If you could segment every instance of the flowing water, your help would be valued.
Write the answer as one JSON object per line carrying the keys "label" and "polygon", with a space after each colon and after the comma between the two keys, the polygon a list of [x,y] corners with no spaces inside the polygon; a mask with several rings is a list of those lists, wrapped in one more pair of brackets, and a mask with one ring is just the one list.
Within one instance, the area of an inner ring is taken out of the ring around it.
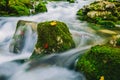
{"label": "flowing water", "polygon": [[[87,23],[82,21],[77,20],[76,16],[76,12],[85,5],[89,4],[90,3],[94,1],[92,0],[79,0],[75,3],[70,3],[61,1],[59,2],[48,2],[47,6],[48,10],[48,12],[29,16],[15,17],[0,17],[0,80],[85,80],[84,76],[82,74],[69,69],[73,64],[79,55],[80,54],[82,54],[88,50],[93,45],[95,45],[103,42],[103,39],[99,36],[95,34],[94,30],[88,27]],[[24,46],[20,53],[21,54],[14,54],[12,50],[13,50],[13,46],[12,48],[11,44],[13,40],[12,38],[15,32],[16,26],[16,25],[19,20],[24,20],[38,22],[36,23],[51,20],[58,20],[64,22],[68,25],[70,31],[76,44],[76,48],[60,54],[55,54],[47,56],[43,58],[38,61],[34,61],[25,63],[26,64],[21,64],[21,63],[16,61],[20,60],[29,59],[30,55],[31,55],[34,48],[35,42],[36,44],[37,36],[35,32],[34,31],[33,33],[31,29],[28,29],[24,42]]]}

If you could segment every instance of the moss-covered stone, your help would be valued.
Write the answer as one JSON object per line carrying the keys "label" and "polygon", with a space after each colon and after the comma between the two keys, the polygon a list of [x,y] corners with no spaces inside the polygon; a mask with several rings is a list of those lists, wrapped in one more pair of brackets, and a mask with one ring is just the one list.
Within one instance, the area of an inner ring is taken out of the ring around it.
{"label": "moss-covered stone", "polygon": [[[41,1],[37,2],[39,1],[35,2],[37,1],[28,0],[22,1],[24,0],[2,0],[0,3],[0,16],[22,16],[31,15],[32,13],[31,10],[34,10],[34,13],[33,14],[35,14],[39,12],[46,12],[47,10],[47,9],[44,3]],[[38,3],[40,4],[37,4]]]}
{"label": "moss-covered stone", "polygon": [[110,38],[109,43],[110,45],[116,47],[120,47],[120,35],[118,34],[119,35],[115,35]]}
{"label": "moss-covered stone", "polygon": [[106,28],[114,28],[115,27],[115,23],[112,21],[104,21],[106,20],[98,22],[98,24],[102,25]]}
{"label": "moss-covered stone", "polygon": [[75,47],[75,44],[71,36],[71,33],[69,31],[69,29],[68,29],[66,24],[62,22],[56,21],[49,21],[47,22],[42,22],[38,24],[37,30],[38,38],[33,54],[31,57],[34,58],[36,58],[36,56],[40,56],[45,54],[58,53],[63,52],[70,49]]}
{"label": "moss-covered stone", "polygon": [[101,25],[105,26],[103,27],[108,26],[106,28],[116,27],[114,26],[118,23],[115,23],[120,20],[120,9],[119,11],[120,4],[119,6],[120,2],[114,1],[107,1],[101,0],[103,1],[96,1],[92,3],[89,5],[84,6],[82,9],[78,10],[77,14],[79,19],[81,20],[90,22],[95,23]]}
{"label": "moss-covered stone", "polygon": [[120,72],[120,48],[108,46],[102,45],[103,46],[98,45],[96,46],[91,48],[91,50],[84,54],[80,57],[79,57],[76,67],[78,71],[83,72],[84,75],[86,76],[87,80],[101,80],[100,78],[105,78],[103,79],[102,80],[120,80],[119,74]]}
{"label": "moss-covered stone", "polygon": [[116,41],[116,45],[119,46],[120,46],[120,39],[119,37]]}
{"label": "moss-covered stone", "polygon": [[39,4],[35,6],[35,13],[44,12],[48,11],[47,10],[47,9],[44,3],[42,2],[39,3]]}

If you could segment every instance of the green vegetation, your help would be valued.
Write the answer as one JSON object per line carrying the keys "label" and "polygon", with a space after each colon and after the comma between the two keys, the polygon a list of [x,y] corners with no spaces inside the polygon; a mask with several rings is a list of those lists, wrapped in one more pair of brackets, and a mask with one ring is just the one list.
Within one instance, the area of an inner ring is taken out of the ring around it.
{"label": "green vegetation", "polygon": [[34,9],[34,6],[32,5],[36,5],[35,6],[35,11],[31,12],[35,14],[39,12],[46,12],[47,10],[45,5],[46,4],[41,1],[39,1],[39,4],[36,4],[36,1],[26,0],[2,0],[0,3],[0,16],[24,16],[31,15],[31,14],[30,10],[33,9]]}
{"label": "green vegetation", "polygon": [[37,29],[38,39],[36,44],[35,47],[33,54],[31,57],[34,58],[34,56],[40,56],[44,54],[58,53],[63,52],[70,49],[75,47],[75,44],[71,36],[71,33],[69,31],[69,29],[68,29],[66,24],[62,22],[56,21],[45,21],[47,22],[43,22],[39,23]]}
{"label": "green vegetation", "polygon": [[99,21],[98,24],[99,24],[103,26],[105,27],[103,28],[114,28],[115,27],[115,23],[112,21]]}
{"label": "green vegetation", "polygon": [[74,3],[76,1],[74,0],[48,0],[51,1],[67,1],[71,3]]}
{"label": "green vegetation", "polygon": [[116,46],[120,46],[120,38],[119,38],[117,39],[116,40]]}
{"label": "green vegetation", "polygon": [[[83,72],[83,75],[84,73],[87,79],[88,80],[120,80],[119,74],[120,72],[120,49],[116,47],[113,47],[105,45],[98,45],[93,47],[92,46],[91,50],[79,57],[76,67],[78,71]],[[104,78],[105,79],[100,79],[100,78]]]}
{"label": "green vegetation", "polygon": [[120,2],[115,1],[111,0],[109,1],[96,1],[92,3],[89,5],[84,6],[83,8],[78,10],[77,15],[78,15],[78,19],[85,21],[86,21],[97,24],[104,26],[106,28],[112,28],[116,26],[114,25],[119,24],[116,22],[120,21]]}
{"label": "green vegetation", "polygon": [[35,8],[35,12],[37,13],[42,12],[46,12],[47,10],[47,9],[44,3],[42,2],[38,4]]}

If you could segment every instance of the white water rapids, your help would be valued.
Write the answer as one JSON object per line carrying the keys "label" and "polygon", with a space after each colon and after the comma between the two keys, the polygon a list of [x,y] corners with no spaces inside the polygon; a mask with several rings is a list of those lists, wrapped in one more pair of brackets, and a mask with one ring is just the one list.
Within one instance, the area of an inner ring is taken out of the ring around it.
{"label": "white water rapids", "polygon": [[[48,11],[47,12],[29,16],[17,17],[0,17],[0,77],[2,76],[4,77],[5,76],[7,78],[1,78],[3,80],[85,80],[85,79],[82,74],[79,73],[72,70],[67,69],[71,64],[73,59],[74,62],[75,60],[79,54],[76,53],[81,52],[88,49],[93,45],[98,44],[102,42],[102,38],[94,33],[94,31],[88,27],[87,23],[76,19],[76,12],[85,5],[89,4],[89,3],[93,1],[89,0],[79,0],[75,3],[70,3],[61,1],[59,2],[48,2],[47,7]],[[16,60],[29,59],[30,55],[31,55],[35,44],[36,38],[36,34],[34,34],[30,31],[28,32],[23,51],[22,50],[21,54],[15,54],[10,52],[9,49],[12,38],[14,33],[15,33],[16,25],[19,20],[33,21],[38,23],[39,22],[54,20],[62,21],[63,22],[67,24],[69,28],[74,40],[76,44],[76,48],[67,52],[56,55],[54,60],[54,56],[49,56],[39,63],[34,67],[36,68],[31,69],[28,71],[25,70],[29,67],[29,62],[25,64],[21,67],[20,68],[21,64],[14,62]],[[50,60],[54,62],[46,62]],[[47,64],[42,64],[45,63]],[[31,44],[32,42],[32,46]]]}

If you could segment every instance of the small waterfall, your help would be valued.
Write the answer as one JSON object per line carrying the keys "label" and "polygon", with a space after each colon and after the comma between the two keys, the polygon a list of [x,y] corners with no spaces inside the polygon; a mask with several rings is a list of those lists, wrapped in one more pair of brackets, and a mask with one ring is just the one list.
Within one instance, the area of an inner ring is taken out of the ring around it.
{"label": "small waterfall", "polygon": [[27,51],[30,52],[32,52],[36,41],[37,39],[37,35],[36,31],[35,31],[31,28],[36,27],[36,24],[31,22],[21,21],[20,21],[16,24],[18,24],[17,27],[16,31],[10,44],[9,48],[10,52],[17,53],[21,53],[22,52],[23,53]]}
{"label": "small waterfall", "polygon": [[85,77],[83,75],[72,70],[66,69],[69,67],[74,64],[75,61],[79,55],[84,53],[92,46],[87,46],[87,47],[75,49],[65,52],[61,54],[54,54],[44,57],[39,60],[34,60],[36,61],[29,62],[24,65],[23,66],[17,73],[14,73],[16,74],[12,76],[9,80],[85,80]]}
{"label": "small waterfall", "polygon": [[37,60],[30,62],[30,66],[29,69],[33,69],[41,65],[56,65],[57,66],[69,68],[74,67],[74,63],[78,57],[79,55],[84,53],[89,49],[90,49],[91,46],[85,46],[87,47],[73,49],[60,54],[52,54],[48,56],[44,57],[39,60]]}
{"label": "small waterfall", "polygon": [[[1,27],[0,25],[0,46],[2,46],[6,44],[10,41],[11,37],[11,35],[13,35],[14,26],[15,24],[10,23],[12,22],[7,22],[6,20],[2,20],[0,23]],[[13,27],[12,28],[12,26],[13,26]]]}
{"label": "small waterfall", "polygon": [[42,66],[44,67],[40,67],[30,71],[22,71],[21,69],[21,71],[17,73],[8,80],[85,80],[84,76],[81,74],[80,74],[77,72],[70,70],[69,70],[65,68],[54,66]]}

